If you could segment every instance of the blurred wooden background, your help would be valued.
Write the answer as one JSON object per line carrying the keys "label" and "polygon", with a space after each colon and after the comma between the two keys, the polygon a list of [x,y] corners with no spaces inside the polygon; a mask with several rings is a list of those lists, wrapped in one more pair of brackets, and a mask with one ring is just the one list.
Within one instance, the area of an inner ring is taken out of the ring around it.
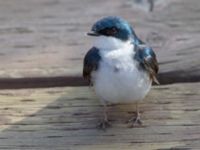
{"label": "blurred wooden background", "polygon": [[85,36],[85,33],[90,30],[93,23],[100,18],[104,16],[113,15],[121,16],[130,21],[139,37],[143,39],[153,47],[157,53],[160,65],[160,74],[170,74],[182,78],[183,76],[187,78],[200,75],[200,61],[199,42],[200,36],[199,32],[200,20],[199,22],[200,11],[199,0],[193,0],[189,1],[185,0],[155,0],[154,12],[149,12],[147,4],[134,3],[141,0],[126,0],[122,1],[118,0],[111,0],[103,2],[95,0],[85,0],[81,1],[75,0],[18,0],[0,1],[0,58],[1,62],[0,67],[0,77],[9,77],[13,78],[26,77],[49,77],[75,75],[79,75],[82,70],[82,61],[83,57],[92,44],[92,38]]}
{"label": "blurred wooden background", "polygon": [[[80,149],[123,149],[146,150],[181,150],[200,149],[200,102],[199,98],[200,94],[200,71],[200,4],[200,0],[154,0],[154,5],[150,5],[147,0],[110,0],[106,1],[90,0],[10,0],[0,2],[0,89],[8,89],[0,91],[0,149],[39,149],[43,150]],[[83,57],[92,44],[92,39],[84,35],[90,29],[93,23],[100,18],[109,15],[117,15],[129,20],[138,35],[154,48],[158,56],[160,67],[159,79],[163,85],[154,87],[151,92],[141,104],[142,117],[145,123],[143,127],[131,129],[126,127],[125,121],[134,111],[134,105],[128,106],[124,105],[111,107],[111,113],[114,127],[105,132],[97,130],[95,127],[102,115],[100,103],[89,89],[81,86],[86,85],[81,76]],[[150,13],[149,9],[154,9]]]}

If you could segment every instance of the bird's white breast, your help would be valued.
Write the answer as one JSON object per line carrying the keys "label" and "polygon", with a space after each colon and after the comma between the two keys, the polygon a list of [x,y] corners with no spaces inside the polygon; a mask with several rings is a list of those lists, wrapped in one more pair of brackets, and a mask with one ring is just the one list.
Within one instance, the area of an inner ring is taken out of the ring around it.
{"label": "bird's white breast", "polygon": [[105,49],[100,49],[100,54],[102,59],[98,70],[92,74],[94,85],[94,89],[97,95],[102,101],[102,102],[115,103],[121,103],[134,102],[138,100],[142,100],[146,95],[149,91],[151,87],[151,81],[147,73],[143,71],[138,69],[138,62],[132,58],[134,57],[133,45],[128,42],[122,46],[120,48],[111,50]]}

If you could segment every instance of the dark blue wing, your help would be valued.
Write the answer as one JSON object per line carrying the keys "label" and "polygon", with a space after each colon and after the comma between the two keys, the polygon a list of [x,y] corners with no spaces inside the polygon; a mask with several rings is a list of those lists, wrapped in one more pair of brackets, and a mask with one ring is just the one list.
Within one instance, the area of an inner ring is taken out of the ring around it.
{"label": "dark blue wing", "polygon": [[97,70],[99,66],[99,62],[101,59],[100,55],[99,54],[99,50],[96,48],[94,47],[90,49],[85,56],[84,60],[83,73],[83,77],[90,82],[91,82],[91,75],[92,71],[96,71]]}
{"label": "dark blue wing", "polygon": [[156,78],[156,74],[157,74],[159,69],[158,64],[155,53],[154,52],[152,48],[148,47],[145,45],[136,45],[135,48],[136,53],[135,55],[135,59],[139,61],[140,65],[140,67],[141,67],[149,73],[150,77],[155,83],[159,84],[158,80]]}

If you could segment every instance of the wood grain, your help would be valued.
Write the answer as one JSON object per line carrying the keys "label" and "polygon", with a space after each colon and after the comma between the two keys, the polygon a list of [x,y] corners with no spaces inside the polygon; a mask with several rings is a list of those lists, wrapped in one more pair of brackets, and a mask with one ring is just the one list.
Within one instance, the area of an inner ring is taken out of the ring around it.
{"label": "wood grain", "polygon": [[[153,12],[149,13],[144,5],[132,0],[123,1],[119,0],[100,1],[96,0],[42,0],[38,1],[32,0],[8,1],[0,1],[0,89],[0,150],[87,150],[91,149],[104,150],[196,150],[200,150],[200,99],[200,83],[194,83],[200,80],[199,41],[200,37],[199,0],[155,0]],[[87,84],[81,78],[83,57],[92,44],[92,39],[85,36],[86,33],[97,19],[108,15],[116,15],[121,16],[130,21],[139,37],[153,47],[157,54],[160,66],[159,79],[162,84],[172,84],[170,85],[155,86],[145,100],[141,102],[140,109],[144,126],[128,129],[126,122],[134,113],[134,105],[127,104],[111,106],[109,116],[113,124],[112,128],[105,131],[98,130],[96,126],[102,118],[102,107],[93,93],[86,87],[79,87]],[[67,85],[76,87],[62,87]],[[187,84],[182,82],[193,82]]]}
{"label": "wood grain", "polygon": [[179,84],[154,87],[145,100],[139,105],[144,123],[143,127],[128,128],[126,122],[134,113],[134,105],[121,105],[111,106],[109,115],[111,119],[113,126],[105,131],[97,129],[96,126],[102,117],[102,108],[95,96],[88,87],[78,87],[35,89],[13,90],[6,90],[0,91],[0,149],[30,149],[53,150],[68,149],[72,150],[76,149],[80,150],[95,149],[115,149],[158,150],[166,150],[175,149],[179,150],[200,149],[200,124],[199,115],[200,111],[199,107],[200,103],[199,99],[200,93],[198,82],[193,84]]}
{"label": "wood grain", "polygon": [[77,75],[81,76],[83,59],[86,52],[92,47],[93,39],[84,35],[89,31],[93,23],[100,18],[105,16],[116,15],[121,16],[128,20],[133,26],[138,36],[154,48],[157,55],[160,66],[160,80],[166,81],[166,78],[170,78],[170,83],[189,81],[199,81],[200,71],[200,53],[199,46],[200,33],[199,10],[200,0],[170,0],[166,1],[160,0],[156,0],[154,4],[154,8],[153,12],[146,11],[146,5],[133,0],[111,0],[104,2],[96,0],[42,0],[38,1],[32,0],[22,0],[18,1],[14,0],[0,1],[0,77],[5,78],[59,77]]}

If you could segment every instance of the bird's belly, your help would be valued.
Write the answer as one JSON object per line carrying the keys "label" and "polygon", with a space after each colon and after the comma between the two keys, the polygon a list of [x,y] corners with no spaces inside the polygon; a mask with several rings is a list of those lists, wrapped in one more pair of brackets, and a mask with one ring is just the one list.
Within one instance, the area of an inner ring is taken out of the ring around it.
{"label": "bird's belly", "polygon": [[149,91],[151,87],[151,81],[147,73],[138,69],[135,64],[126,64],[121,67],[117,68],[109,67],[105,67],[103,64],[101,67],[94,75],[94,87],[96,94],[100,99],[102,102],[115,103],[129,103],[137,101],[143,99]]}

